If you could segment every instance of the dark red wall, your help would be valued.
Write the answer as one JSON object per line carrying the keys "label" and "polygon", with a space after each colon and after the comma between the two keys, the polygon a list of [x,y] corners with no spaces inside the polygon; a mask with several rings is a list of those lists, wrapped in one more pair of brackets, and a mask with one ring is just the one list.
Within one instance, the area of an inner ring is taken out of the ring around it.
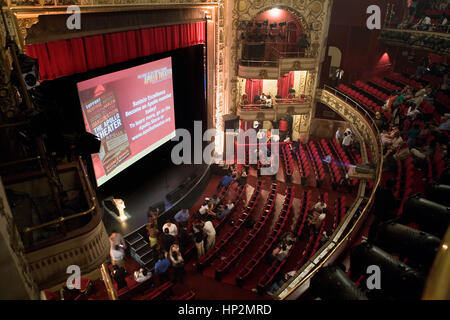
{"label": "dark red wall", "polygon": [[342,55],[341,66],[344,70],[344,82],[347,83],[355,81],[359,79],[366,79],[391,69],[392,57],[396,54],[378,39],[380,30],[369,30],[366,25],[366,21],[369,16],[366,12],[368,6],[373,5],[378,5],[381,10],[381,26],[384,22],[388,3],[395,3],[396,16],[402,17],[403,11],[400,4],[407,0],[392,0],[388,1],[376,0],[335,0],[333,5],[328,37],[328,44],[324,63],[321,75],[321,83],[332,84],[328,76],[331,58],[327,56],[328,52],[328,46],[334,46],[340,48]]}

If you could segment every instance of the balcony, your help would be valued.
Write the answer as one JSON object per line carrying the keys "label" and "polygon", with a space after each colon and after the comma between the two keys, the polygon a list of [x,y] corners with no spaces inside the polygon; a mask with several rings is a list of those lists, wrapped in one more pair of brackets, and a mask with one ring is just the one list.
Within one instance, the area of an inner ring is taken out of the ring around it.
{"label": "balcony", "polygon": [[309,55],[308,50],[296,43],[259,42],[246,42],[242,44],[242,57],[239,63],[238,76],[243,78],[258,79],[278,79],[280,75],[292,71],[303,71],[315,69],[318,62],[316,58]]}
{"label": "balcony", "polygon": [[379,39],[389,44],[411,48],[422,49],[434,52],[438,54],[446,55],[450,54],[450,38],[449,27],[445,27],[444,32],[428,31],[424,31],[405,29],[383,28]]}
{"label": "balcony", "polygon": [[307,96],[303,96],[302,98],[296,99],[277,99],[272,106],[261,104],[242,104],[238,107],[237,114],[240,118],[240,120],[249,121],[253,121],[257,120],[259,121],[268,120],[276,120],[281,118],[288,114],[290,115],[305,114],[309,112],[311,107],[311,98]]}

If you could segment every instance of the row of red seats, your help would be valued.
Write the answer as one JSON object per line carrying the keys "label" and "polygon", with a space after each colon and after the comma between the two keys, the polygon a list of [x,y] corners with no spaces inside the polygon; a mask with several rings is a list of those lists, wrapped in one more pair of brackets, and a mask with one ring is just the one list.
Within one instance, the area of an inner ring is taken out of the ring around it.
{"label": "row of red seats", "polygon": [[434,86],[438,86],[442,85],[443,81],[443,77],[436,76],[432,74],[428,73],[422,76],[422,79],[434,85]]}
{"label": "row of red seats", "polygon": [[343,220],[346,214],[347,210],[346,201],[346,197],[344,196],[343,195],[340,199],[340,221],[344,221]]}
{"label": "row of red seats", "polygon": [[148,293],[136,298],[136,300],[162,300],[166,298],[172,294],[171,290],[174,285],[172,282],[165,282],[165,283],[161,285],[154,290],[153,290]]}
{"label": "row of red seats", "polygon": [[449,96],[442,92],[438,92],[436,96],[436,102],[440,103],[441,104],[447,108],[450,108],[450,96]]}
{"label": "row of red seats", "polygon": [[398,215],[402,215],[403,207],[404,203],[409,196],[412,192],[413,182],[414,184],[415,169],[412,157],[408,157],[406,160],[397,162],[398,166],[397,179],[396,187],[394,192],[394,196],[400,201],[400,207],[399,205]]}
{"label": "row of red seats", "polygon": [[314,245],[310,254],[309,259],[311,259],[317,251],[319,248],[321,238],[322,238],[325,227],[325,220],[323,220],[319,232],[317,235]]}
{"label": "row of red seats", "polygon": [[250,200],[245,209],[241,214],[239,218],[233,226],[232,229],[227,232],[224,237],[217,241],[215,246],[206,252],[206,254],[200,258],[197,265],[200,272],[205,265],[209,264],[216,255],[230,240],[240,229],[249,216],[252,214],[256,207],[257,202],[260,196],[261,189],[262,185],[262,181],[258,181]]}
{"label": "row of red seats", "polygon": [[381,108],[381,106],[379,105],[374,101],[370,99],[359,93],[353,89],[343,84],[340,84],[337,89],[364,106],[366,109],[374,113],[378,112]]}
{"label": "row of red seats", "polygon": [[179,296],[172,297],[168,300],[176,301],[180,300],[187,301],[192,300],[194,299],[196,295],[195,291],[193,291],[191,290]]}
{"label": "row of red seats", "polygon": [[402,89],[402,88],[383,79],[378,77],[375,77],[370,80],[370,81],[375,84],[389,91],[389,92],[398,91]]}
{"label": "row of red seats", "polygon": [[322,181],[325,179],[325,173],[322,162],[322,158],[320,157],[317,149],[313,141],[311,140],[309,143],[309,145],[311,152],[313,156],[313,161],[317,167],[318,168],[319,176]]}
{"label": "row of red seats", "polygon": [[293,170],[293,161],[291,153],[289,151],[288,146],[287,144],[283,144],[282,146],[281,144],[281,155],[285,169],[285,172],[287,176],[292,176]]}
{"label": "row of red seats", "polygon": [[275,203],[275,199],[277,194],[278,189],[278,185],[273,182],[271,192],[267,200],[265,205],[264,210],[258,222],[254,223],[252,230],[250,230],[244,240],[241,241],[237,246],[231,253],[231,254],[224,258],[216,269],[215,272],[215,279],[221,279],[221,277],[233,264],[236,260],[248,246],[252,243],[255,238],[259,233],[264,226],[270,216],[272,215]]}
{"label": "row of red seats", "polygon": [[435,152],[432,158],[427,157],[428,169],[428,182],[430,183],[434,183],[434,182],[439,180],[441,175],[442,175],[446,168],[446,164],[443,158],[443,154],[441,149],[438,147]]}
{"label": "row of red seats", "polygon": [[[336,165],[336,167],[340,173],[341,179],[346,175],[347,171],[347,167],[349,164],[347,156],[346,156],[344,152],[345,159],[341,156],[339,152],[337,147],[335,146],[334,141],[338,142],[337,141],[336,139],[330,140],[328,140],[322,139],[325,146],[326,146],[326,151],[327,149],[330,153],[335,155],[335,159],[338,161],[339,165]],[[340,144],[339,147],[341,147]]]}
{"label": "row of red seats", "polygon": [[355,82],[355,86],[364,91],[368,93],[378,99],[382,101],[384,101],[388,99],[389,97],[390,96],[381,91],[359,80]]}
{"label": "row of red seats", "polygon": [[308,160],[308,156],[301,143],[300,145],[299,143],[298,150],[300,157],[301,163],[304,169],[305,177],[308,177],[311,173],[314,174],[314,180],[316,181],[320,180],[319,179],[318,175],[314,167],[311,169],[310,165],[310,161]]}
{"label": "row of red seats", "polygon": [[[241,200],[245,192],[245,185],[241,183],[238,187],[235,198],[231,201],[236,205],[234,207],[228,215],[224,218],[220,220],[213,220],[213,224],[216,231],[216,232],[221,229],[221,228],[225,223],[228,219],[227,218],[231,216],[231,214],[238,206],[238,204]],[[226,192],[220,196],[221,199],[225,199],[225,195],[227,191],[228,192],[230,184],[226,189]]]}
{"label": "row of red seats", "polygon": [[304,185],[305,185],[306,181],[306,178],[309,173],[309,171],[307,175],[306,169],[303,164],[301,158],[300,154],[299,154],[298,150],[294,149],[292,149],[293,154],[294,153],[299,171],[301,179],[301,184]]}
{"label": "row of red seats", "polygon": [[[273,280],[276,275],[288,259],[290,255],[295,249],[296,245],[298,245],[298,240],[293,246],[289,252],[287,257],[280,261],[276,259],[272,262],[271,266],[267,268],[264,274],[258,281],[257,290],[261,295]],[[312,192],[310,189],[308,192],[304,192],[303,200],[301,205],[300,214],[293,232],[297,236],[297,240],[301,235],[305,224],[309,209],[311,205]]]}
{"label": "row of red seats", "polygon": [[277,221],[270,235],[266,238],[265,242],[261,245],[255,253],[252,258],[238,273],[236,277],[236,284],[241,287],[244,281],[254,270],[261,260],[278,239],[279,236],[284,227],[287,220],[291,212],[293,197],[293,193],[294,187],[289,185],[286,190],[285,200],[283,204],[282,209],[279,216]]}
{"label": "row of red seats", "polygon": [[409,86],[416,90],[418,90],[422,88],[422,84],[415,80],[406,78],[406,77],[400,74],[393,72],[391,72],[387,77],[387,78],[396,81],[394,82],[399,82]]}
{"label": "row of red seats", "polygon": [[334,177],[335,183],[335,187],[336,189],[338,184],[339,185],[342,179],[342,176],[340,168],[336,163],[336,160],[332,152],[329,147],[328,143],[324,140],[326,139],[321,139],[320,143],[325,153],[331,156],[332,160],[329,164],[329,165],[331,169],[332,176]]}
{"label": "row of red seats", "polygon": [[427,16],[434,17],[440,18],[441,16],[446,15],[447,17],[450,16],[450,10],[433,10],[429,9],[431,10],[426,10],[425,13]]}

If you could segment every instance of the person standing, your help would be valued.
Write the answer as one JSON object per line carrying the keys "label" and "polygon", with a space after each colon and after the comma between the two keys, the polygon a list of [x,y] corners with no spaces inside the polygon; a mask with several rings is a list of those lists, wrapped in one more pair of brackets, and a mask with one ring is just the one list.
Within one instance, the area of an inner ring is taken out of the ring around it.
{"label": "person standing", "polygon": [[199,260],[205,253],[204,240],[204,234],[202,225],[198,223],[195,223],[193,226],[194,240],[197,251],[197,254]]}
{"label": "person standing", "polygon": [[342,137],[342,132],[341,128],[338,128],[335,134],[335,139],[340,143],[341,143]]}
{"label": "person standing", "polygon": [[203,231],[205,232],[206,238],[206,251],[207,251],[213,247],[214,247],[215,243],[216,233],[216,231],[211,221],[206,221],[203,225]]}
{"label": "person standing", "polygon": [[189,210],[185,208],[186,209],[181,209],[174,217],[175,221],[179,223],[181,227],[185,227],[187,224],[188,219],[190,214]]}
{"label": "person standing", "polygon": [[127,287],[126,276],[127,274],[126,269],[118,265],[113,265],[113,269],[112,276],[117,285],[117,290]]}
{"label": "person standing", "polygon": [[184,260],[179,249],[179,248],[178,244],[173,244],[170,249],[169,256],[171,263],[174,268],[174,283],[175,283],[179,280],[181,284],[183,282],[184,268]]}
{"label": "person standing", "polygon": [[176,239],[174,236],[169,233],[169,228],[165,228],[163,231],[164,233],[161,239],[162,247],[164,251],[169,252],[171,246],[175,243]]}
{"label": "person standing", "polygon": [[169,230],[169,234],[173,236],[173,237],[177,237],[178,233],[178,229],[176,225],[174,224],[169,221],[163,225],[162,229],[165,230],[167,228]]}
{"label": "person standing", "polygon": [[170,261],[165,257],[163,253],[159,253],[159,258],[155,265],[155,269],[154,271],[157,276],[158,276],[159,282],[160,285],[165,282],[169,280],[168,277],[168,270],[170,266]]}
{"label": "person standing", "polygon": [[148,236],[149,234],[150,247],[153,248],[158,245],[158,239],[159,231],[156,224],[152,223],[147,223],[146,228],[147,228]]}

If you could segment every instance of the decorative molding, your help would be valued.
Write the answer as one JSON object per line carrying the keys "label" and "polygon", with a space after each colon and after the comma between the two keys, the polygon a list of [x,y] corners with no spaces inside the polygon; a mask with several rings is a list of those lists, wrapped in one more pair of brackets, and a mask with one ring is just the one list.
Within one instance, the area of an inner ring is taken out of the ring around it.
{"label": "decorative molding", "polygon": [[[28,265],[20,235],[14,222],[11,210],[7,201],[5,192],[2,180],[0,178],[0,231],[4,238],[8,243],[5,244],[10,248],[10,253],[16,265],[16,268],[22,279],[30,299],[39,299],[39,290],[31,274],[28,269]],[[7,275],[3,276],[7,278]]]}
{"label": "decorative molding", "polygon": [[82,273],[88,273],[99,267],[107,258],[109,254],[109,242],[107,234],[102,221],[100,220],[97,226],[89,232],[82,235],[55,245],[31,252],[26,255],[28,263],[28,269],[31,274],[40,288],[46,288],[62,282],[68,277],[66,270],[69,265],[76,265],[80,266]]}
{"label": "decorative molding", "polygon": [[372,125],[366,117],[354,107],[348,103],[327,90],[322,89],[318,89],[316,96],[317,100],[325,104],[347,121],[354,129],[356,134],[362,139],[371,152],[373,163],[378,165],[380,152],[377,134],[372,127]]}

